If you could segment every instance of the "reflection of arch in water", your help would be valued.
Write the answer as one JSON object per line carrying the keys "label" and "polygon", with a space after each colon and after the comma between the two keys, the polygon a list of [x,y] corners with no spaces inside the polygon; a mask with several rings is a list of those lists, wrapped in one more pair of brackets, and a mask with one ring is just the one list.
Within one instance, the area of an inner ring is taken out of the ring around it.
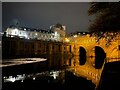
{"label": "reflection of arch in water", "polygon": [[104,50],[102,50],[104,49],[98,46],[95,46],[95,68],[98,69],[102,68],[102,66],[106,57],[106,54]]}
{"label": "reflection of arch in water", "polygon": [[83,65],[86,63],[86,51],[84,47],[80,47],[79,50],[79,54],[80,58],[79,61],[80,63],[78,64]]}

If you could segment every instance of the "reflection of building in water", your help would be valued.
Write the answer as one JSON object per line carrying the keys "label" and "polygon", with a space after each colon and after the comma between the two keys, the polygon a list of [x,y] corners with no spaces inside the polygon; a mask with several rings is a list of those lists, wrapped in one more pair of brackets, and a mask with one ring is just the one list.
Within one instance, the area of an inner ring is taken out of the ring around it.
{"label": "reflection of building in water", "polygon": [[62,24],[57,24],[55,25],[50,27],[50,30],[44,30],[38,29],[34,29],[23,27],[18,27],[12,26],[8,27],[6,31],[5,32],[7,37],[16,37],[28,39],[35,39],[40,40],[51,41],[49,40],[56,41],[63,41],[65,36],[65,26],[60,25]]}

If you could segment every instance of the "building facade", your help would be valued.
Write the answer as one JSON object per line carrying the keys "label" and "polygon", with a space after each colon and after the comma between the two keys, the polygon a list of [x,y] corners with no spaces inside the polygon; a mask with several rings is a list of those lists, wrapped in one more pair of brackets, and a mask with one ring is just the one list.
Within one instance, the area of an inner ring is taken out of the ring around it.
{"label": "building facade", "polygon": [[66,28],[59,29],[62,27],[54,27],[54,26],[50,28],[52,29],[48,30],[44,30],[38,29],[33,29],[24,27],[20,27],[10,26],[10,28],[9,26],[5,32],[5,36],[8,37],[15,37],[27,39],[34,39],[48,41],[54,41],[63,42],[65,37],[65,30],[64,29]]}

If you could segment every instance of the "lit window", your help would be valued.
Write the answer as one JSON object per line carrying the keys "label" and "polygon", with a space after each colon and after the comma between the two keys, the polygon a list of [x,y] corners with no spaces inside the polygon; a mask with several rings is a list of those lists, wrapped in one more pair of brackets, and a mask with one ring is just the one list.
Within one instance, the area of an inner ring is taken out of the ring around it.
{"label": "lit window", "polygon": [[36,32],[35,35],[38,35]]}
{"label": "lit window", "polygon": [[26,28],[23,29],[26,31]]}
{"label": "lit window", "polygon": [[74,37],[77,37],[77,35],[74,35]]}

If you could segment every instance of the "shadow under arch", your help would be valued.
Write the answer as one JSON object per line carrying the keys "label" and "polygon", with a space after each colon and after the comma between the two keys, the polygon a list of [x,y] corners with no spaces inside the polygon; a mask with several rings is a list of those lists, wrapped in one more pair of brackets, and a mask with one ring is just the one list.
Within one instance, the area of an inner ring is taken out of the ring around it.
{"label": "shadow under arch", "polygon": [[95,68],[98,69],[102,68],[104,61],[106,57],[106,54],[104,50],[102,50],[104,49],[98,46],[95,46]]}
{"label": "shadow under arch", "polygon": [[79,51],[79,55],[80,59],[79,57],[79,63],[80,65],[84,65],[86,62],[86,52],[85,48],[80,46]]}

